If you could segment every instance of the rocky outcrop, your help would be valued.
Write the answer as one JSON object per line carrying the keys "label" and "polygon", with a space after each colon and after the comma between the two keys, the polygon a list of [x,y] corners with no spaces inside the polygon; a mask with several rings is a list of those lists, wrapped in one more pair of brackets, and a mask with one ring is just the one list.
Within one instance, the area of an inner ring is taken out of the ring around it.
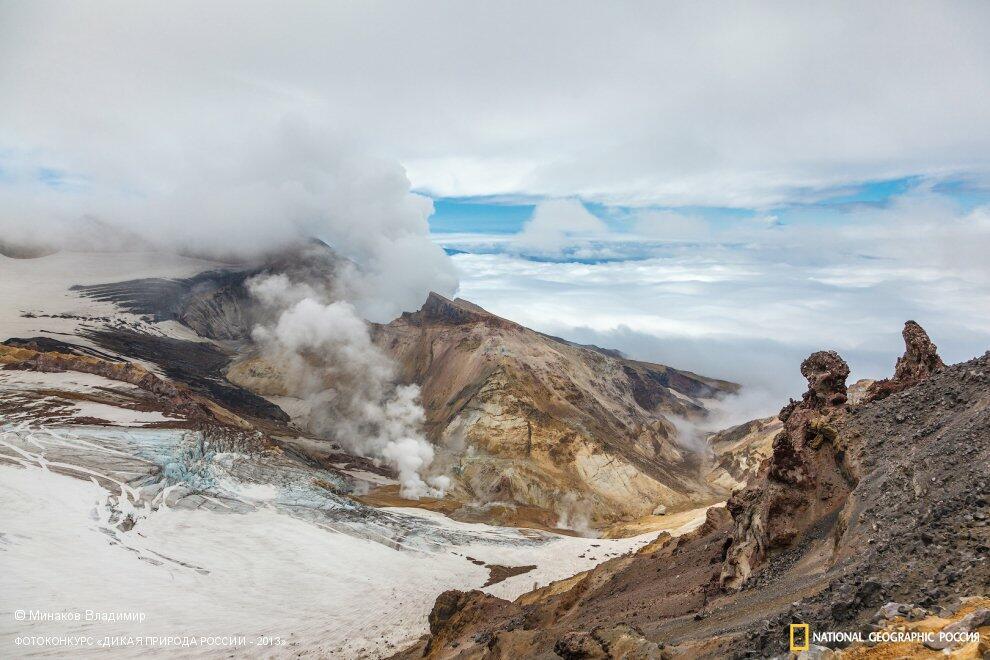
{"label": "rocky outcrop", "polygon": [[835,351],[822,351],[813,354],[801,364],[801,373],[808,381],[809,388],[799,402],[791,401],[779,414],[784,429],[773,439],[772,452],[761,468],[761,474],[752,485],[733,494],[726,505],[734,520],[733,542],[728,551],[720,578],[722,587],[740,588],[772,549],[786,546],[794,540],[802,530],[823,516],[835,511],[852,487],[835,443],[838,433],[836,426],[844,411],[842,407],[847,398],[845,381],[849,374],[849,367]]}
{"label": "rocky outcrop", "polygon": [[934,373],[945,366],[937,352],[937,348],[923,328],[912,319],[905,323],[902,335],[905,345],[905,353],[896,362],[894,376],[890,379],[885,379],[875,382],[868,388],[864,398],[865,401],[879,400],[917,384],[928,378]]}
{"label": "rocky outcrop", "polygon": [[835,351],[820,351],[813,354],[803,361],[800,367],[801,374],[808,380],[809,389],[803,396],[803,401],[806,406],[815,409],[819,409],[830,406],[836,406],[846,402],[847,398],[847,390],[845,381],[850,372],[848,365]]}
{"label": "rocky outcrop", "polygon": [[253,428],[247,421],[211,401],[160,377],[141,366],[127,361],[105,359],[86,355],[52,351],[42,351],[16,346],[0,345],[0,364],[5,369],[58,373],[71,371],[92,374],[133,385],[153,395],[159,402],[163,411],[179,415],[194,423],[203,424],[218,424],[243,430],[248,430]]}
{"label": "rocky outcrop", "polygon": [[672,511],[711,502],[727,495],[729,490],[705,481],[709,458],[679,437],[671,417],[702,422],[707,413],[703,400],[735,392],[736,385],[659,365],[626,359],[613,352],[575,344],[536,332],[492,314],[471,303],[432,294],[420,310],[372,329],[373,339],[398,364],[400,381],[419,384],[427,420],[427,432],[456,481],[452,495],[466,502],[535,507],[549,512],[551,523],[575,527],[649,515],[660,504]]}
{"label": "rocky outcrop", "polygon": [[664,660],[673,656],[665,652],[656,643],[646,639],[640,630],[627,624],[620,624],[615,626],[598,626],[589,631],[573,631],[565,634],[554,645],[554,653],[565,660],[605,660],[615,658],[621,658],[629,660]]}
{"label": "rocky outcrop", "polygon": [[[855,485],[852,467],[838,436],[848,397],[845,381],[849,374],[849,367],[835,351],[822,351],[812,355],[801,364],[801,372],[808,380],[809,388],[800,402],[791,401],[779,414],[785,428],[774,438],[772,454],[767,460],[761,477],[749,488],[734,493],[726,505],[735,520],[734,541],[727,555],[720,581],[723,587],[740,588],[770,550],[788,545],[805,529],[838,508]],[[903,330],[906,352],[897,362],[894,377],[873,383],[867,387],[861,402],[869,403],[916,385],[944,367],[935,346],[919,324],[908,320]]]}
{"label": "rocky outcrop", "polygon": [[[602,632],[629,627],[659,650],[677,657],[785,657],[790,622],[807,622],[813,630],[878,630],[891,616],[896,629],[970,629],[983,625],[984,641],[951,649],[961,657],[980,657],[985,651],[986,601],[960,598],[985,593],[990,580],[990,502],[986,466],[990,460],[990,351],[982,357],[935,371],[930,377],[892,397],[859,405],[829,404],[840,400],[843,365],[831,356],[808,360],[809,393],[783,410],[784,428],[755,484],[730,500],[732,512],[713,507],[703,527],[678,538],[659,539],[635,554],[610,560],[587,572],[520,596],[514,603],[489,601],[483,615],[431,645],[432,658],[590,656],[605,652]],[[928,648],[883,642],[872,649],[849,647],[850,658],[863,654],[904,657],[931,653]],[[744,553],[746,539],[766,551],[763,555]],[[403,652],[398,657],[420,657],[422,645]],[[746,579],[741,573],[744,558],[753,570]]]}
{"label": "rocky outcrop", "polygon": [[[436,657],[445,645],[455,641],[462,632],[503,608],[508,603],[478,590],[465,592],[457,590],[448,590],[439,595],[428,617],[429,626],[431,637],[421,656],[428,658]],[[494,644],[495,639],[485,639],[486,644]]]}

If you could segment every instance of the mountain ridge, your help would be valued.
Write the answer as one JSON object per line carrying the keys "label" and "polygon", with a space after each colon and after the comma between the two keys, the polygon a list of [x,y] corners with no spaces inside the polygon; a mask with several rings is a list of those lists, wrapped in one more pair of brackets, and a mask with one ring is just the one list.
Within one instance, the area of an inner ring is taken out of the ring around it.
{"label": "mountain ridge", "polygon": [[[848,402],[845,381],[848,369],[838,354],[820,351],[801,364],[810,386],[802,401],[790,401],[779,414],[784,427],[777,434],[755,480],[731,497],[727,509],[710,508],[704,525],[676,539],[661,535],[654,543],[588,571],[509,601],[476,591],[450,591],[439,597],[429,618],[431,634],[394,657],[458,658],[539,657],[587,658],[778,657],[787,650],[789,623],[808,623],[813,631],[848,630],[868,632],[893,623],[907,611],[915,618],[952,615],[960,606],[960,597],[983,596],[990,577],[986,555],[990,542],[986,467],[990,462],[990,352],[967,362],[937,368],[894,384],[901,389],[882,398]],[[912,359],[911,329],[905,362],[936,364],[935,358]],[[881,657],[903,657],[892,644]],[[978,658],[986,646],[960,651]],[[745,425],[735,433],[752,432]]]}
{"label": "mountain ridge", "polygon": [[594,525],[648,515],[658,506],[687,507],[715,501],[725,494],[704,481],[704,454],[682,443],[671,417],[700,421],[708,414],[703,401],[737,392],[735,384],[624,357],[543,334],[497,316],[466,300],[451,300],[432,292],[420,311],[404,314],[390,323],[372,326],[372,338],[399,366],[399,381],[419,384],[427,419],[427,435],[442,450],[466,439],[478,453],[468,458],[448,455],[464,489],[459,493],[463,498],[538,506],[565,517],[569,512],[551,501],[566,493],[585,498],[571,507],[589,509]]}

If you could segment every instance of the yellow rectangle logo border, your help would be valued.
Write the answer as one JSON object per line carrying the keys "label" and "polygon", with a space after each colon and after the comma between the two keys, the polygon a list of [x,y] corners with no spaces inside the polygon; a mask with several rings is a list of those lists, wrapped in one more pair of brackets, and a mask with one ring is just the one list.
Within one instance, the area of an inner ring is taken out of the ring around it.
{"label": "yellow rectangle logo border", "polygon": [[[790,624],[789,635],[789,651],[806,651],[810,649],[810,625],[806,623],[801,623],[799,624]],[[796,632],[801,631],[803,632],[803,644],[799,645],[795,645]]]}

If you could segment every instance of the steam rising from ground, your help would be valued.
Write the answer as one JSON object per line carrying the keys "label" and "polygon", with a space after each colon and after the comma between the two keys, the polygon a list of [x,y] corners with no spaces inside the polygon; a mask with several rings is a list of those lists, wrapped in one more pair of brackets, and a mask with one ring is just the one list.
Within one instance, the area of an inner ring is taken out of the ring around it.
{"label": "steam rising from ground", "polygon": [[677,442],[693,452],[706,453],[711,451],[708,439],[711,434],[749,421],[774,415],[786,401],[776,394],[758,386],[743,387],[739,392],[713,399],[707,399],[703,402],[708,411],[702,419],[690,419],[671,415],[670,420],[677,432]]}
{"label": "steam rising from ground", "polygon": [[21,185],[0,187],[0,250],[4,241],[25,255],[49,249],[176,252],[225,260],[260,261],[317,237],[343,258],[333,272],[311,272],[296,277],[311,284],[294,283],[284,276],[256,280],[250,289],[265,309],[267,321],[253,335],[272,364],[282,367],[290,393],[311,404],[309,425],[314,433],[333,439],[354,452],[386,461],[399,472],[403,496],[416,497],[445,490],[447,480],[441,476],[427,484],[421,476],[433,461],[433,450],[420,431],[424,416],[415,386],[393,386],[393,365],[371,342],[364,319],[385,323],[402,312],[418,309],[431,290],[450,296],[457,287],[457,277],[447,254],[430,240],[427,220],[433,209],[430,199],[412,193],[403,168],[395,161],[371,155],[351,140],[294,115],[259,123],[248,140],[220,129],[162,151],[143,144],[141,168],[121,169],[122,150],[106,160],[93,160],[84,180],[70,181],[64,172],[56,175],[57,185],[36,180],[27,164],[22,173],[15,162],[4,166]]}
{"label": "steam rising from ground", "polygon": [[596,538],[600,536],[599,532],[592,526],[589,513],[591,506],[576,492],[567,492],[561,497],[557,507],[558,513],[558,518],[555,524],[556,528],[572,530],[582,537],[589,538]]}
{"label": "steam rising from ground", "polygon": [[289,395],[305,400],[311,408],[307,423],[311,432],[338,442],[353,453],[384,460],[398,471],[402,495],[406,497],[441,496],[449,485],[449,478],[442,476],[423,478],[434,459],[434,449],[421,432],[425,414],[418,401],[419,389],[416,385],[394,385],[394,367],[390,359],[372,343],[367,326],[351,303],[334,298],[333,287],[291,282],[286,275],[260,276],[249,281],[250,292],[271,314],[274,322],[257,326],[252,334],[268,362],[279,367]]}

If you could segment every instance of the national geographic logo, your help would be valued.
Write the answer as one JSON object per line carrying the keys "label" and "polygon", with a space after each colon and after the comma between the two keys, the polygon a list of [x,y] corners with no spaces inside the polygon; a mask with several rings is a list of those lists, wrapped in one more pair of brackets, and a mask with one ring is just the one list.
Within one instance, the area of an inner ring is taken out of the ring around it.
{"label": "national geographic logo", "polygon": [[938,632],[923,630],[884,630],[865,633],[861,631],[817,631],[812,634],[808,623],[791,623],[789,629],[789,650],[793,652],[809,651],[811,644],[831,646],[837,644],[868,643],[872,645],[883,643],[920,643],[935,649],[943,649],[966,643],[980,643],[981,637],[979,631],[953,630],[943,630]]}
{"label": "national geographic logo", "polygon": [[801,623],[797,624],[790,624],[789,637],[789,641],[790,651],[795,652],[806,651],[810,649],[810,626],[806,623]]}

